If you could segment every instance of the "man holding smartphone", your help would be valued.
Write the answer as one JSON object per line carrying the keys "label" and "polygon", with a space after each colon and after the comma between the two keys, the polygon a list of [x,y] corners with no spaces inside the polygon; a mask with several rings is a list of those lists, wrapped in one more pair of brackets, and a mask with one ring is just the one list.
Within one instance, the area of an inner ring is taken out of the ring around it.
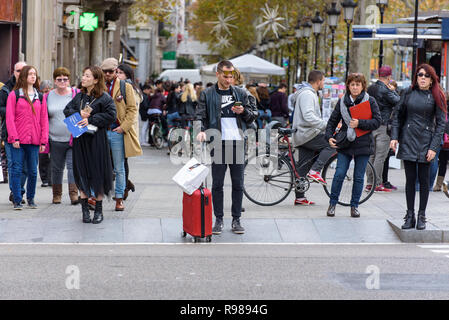
{"label": "man holding smartphone", "polygon": [[229,61],[225,60],[218,63],[216,72],[217,82],[214,86],[208,88],[201,93],[196,112],[196,120],[201,121],[201,131],[197,137],[197,141],[204,141],[212,135],[206,135],[205,129],[214,129],[219,132],[211,138],[216,139],[218,135],[222,141],[214,141],[214,148],[211,153],[212,163],[212,196],[214,212],[216,219],[212,232],[216,235],[221,234],[224,225],[223,221],[224,211],[223,207],[224,197],[223,187],[226,172],[229,165],[232,184],[232,231],[237,234],[243,234],[245,230],[240,223],[243,196],[244,150],[244,141],[243,132],[257,119],[258,113],[255,104],[251,103],[245,90],[232,85],[235,73],[233,64]]}

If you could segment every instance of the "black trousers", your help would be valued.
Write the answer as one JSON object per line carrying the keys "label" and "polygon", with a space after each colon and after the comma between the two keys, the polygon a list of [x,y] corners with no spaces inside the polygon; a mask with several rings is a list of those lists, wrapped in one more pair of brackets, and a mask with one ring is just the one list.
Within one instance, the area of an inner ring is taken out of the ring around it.
{"label": "black trousers", "polygon": [[52,180],[51,179],[51,167],[50,154],[48,153],[39,153],[39,163],[38,167],[39,169],[39,173],[42,183],[47,183],[51,184]]}
{"label": "black trousers", "polygon": [[438,159],[439,161],[439,165],[438,176],[445,176],[447,168],[447,163],[449,159],[449,150],[445,149],[441,149],[439,155]]}
{"label": "black trousers", "polygon": [[406,179],[406,192],[407,210],[414,210],[415,196],[416,191],[415,187],[415,183],[418,176],[420,188],[419,193],[420,197],[419,206],[419,211],[424,211],[426,210],[429,194],[429,186],[430,182],[429,178],[430,174],[430,163],[421,163],[409,161],[404,160],[404,164]]}

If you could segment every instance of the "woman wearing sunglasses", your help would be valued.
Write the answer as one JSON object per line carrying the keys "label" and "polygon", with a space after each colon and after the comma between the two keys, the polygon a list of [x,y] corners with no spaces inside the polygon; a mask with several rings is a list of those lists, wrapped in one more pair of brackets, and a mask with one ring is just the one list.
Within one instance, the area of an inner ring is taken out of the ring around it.
{"label": "woman wearing sunglasses", "polygon": [[76,185],[73,173],[72,150],[72,138],[70,132],[63,121],[65,118],[63,111],[66,106],[75,96],[80,90],[70,88],[70,72],[67,68],[61,67],[54,70],[53,77],[56,88],[44,96],[44,104],[47,108],[49,117],[49,138],[51,157],[51,173],[53,197],[52,204],[60,204],[62,199],[62,187],[64,168],[67,167],[68,190],[71,204],[75,205],[79,203],[78,189]]}
{"label": "woman wearing sunglasses", "polygon": [[[422,64],[417,68],[417,72],[414,76],[412,86],[403,93],[400,101],[394,111],[393,118],[391,147],[395,152],[399,143],[397,158],[403,159],[406,178],[406,193],[407,211],[404,218],[405,222],[401,229],[411,229],[415,227],[419,230],[425,229],[425,212],[429,195],[429,184],[430,164],[434,159],[437,151],[441,143],[445,127],[447,108],[445,97],[434,68],[427,64]],[[415,192],[415,183],[417,176],[420,184],[420,196],[418,216],[416,221],[414,212]]]}

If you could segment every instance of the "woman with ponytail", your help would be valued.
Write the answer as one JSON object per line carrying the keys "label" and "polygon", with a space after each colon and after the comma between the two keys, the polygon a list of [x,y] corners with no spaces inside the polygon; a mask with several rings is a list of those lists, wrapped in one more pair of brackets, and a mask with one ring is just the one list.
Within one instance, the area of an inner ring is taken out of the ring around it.
{"label": "woman with ponytail", "polygon": [[27,182],[26,195],[29,208],[37,208],[34,199],[36,189],[37,171],[39,152],[44,152],[48,139],[49,130],[48,123],[48,115],[46,106],[42,104],[42,96],[39,92],[39,83],[36,68],[29,66],[24,66],[21,71],[15,86],[8,97],[6,109],[6,123],[8,134],[8,143],[12,143],[12,172],[11,176],[13,197],[14,201],[14,210],[22,210],[21,178],[23,165],[27,167]]}
{"label": "woman with ponytail", "polygon": [[[415,227],[419,230],[425,229],[425,212],[429,195],[429,184],[430,164],[434,159],[442,140],[446,122],[447,105],[444,93],[439,83],[439,79],[433,67],[427,64],[423,64],[418,67],[411,87],[405,90],[399,103],[394,110],[391,142],[390,146],[395,152],[399,143],[397,158],[403,159],[406,178],[406,193],[407,211],[404,218],[405,222],[401,229],[410,229]],[[417,176],[420,184],[420,196],[418,216],[416,221],[414,212],[415,192],[415,183]]]}

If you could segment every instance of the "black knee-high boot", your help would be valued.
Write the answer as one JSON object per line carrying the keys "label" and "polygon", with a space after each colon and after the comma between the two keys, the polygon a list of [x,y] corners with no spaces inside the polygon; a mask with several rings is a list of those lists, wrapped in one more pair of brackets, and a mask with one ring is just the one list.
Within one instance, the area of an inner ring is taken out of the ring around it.
{"label": "black knee-high boot", "polygon": [[102,201],[97,200],[96,202],[94,214],[94,217],[92,221],[93,224],[98,224],[102,222],[103,220],[102,205]]}
{"label": "black knee-high boot", "polygon": [[86,223],[91,223],[90,213],[88,204],[88,200],[86,197],[85,199],[81,199],[81,203],[83,218],[83,222]]}

